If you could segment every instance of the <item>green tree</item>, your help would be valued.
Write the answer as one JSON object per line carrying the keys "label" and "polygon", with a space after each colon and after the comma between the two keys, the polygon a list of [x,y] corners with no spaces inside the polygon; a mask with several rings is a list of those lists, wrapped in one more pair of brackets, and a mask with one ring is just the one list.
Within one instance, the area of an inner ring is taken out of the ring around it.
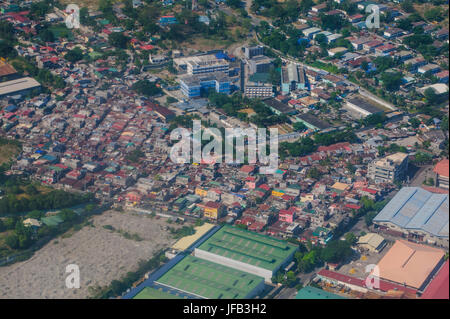
{"label": "green tree", "polygon": [[402,82],[402,73],[400,72],[386,72],[382,73],[381,78],[383,82],[383,86],[386,90],[390,91],[394,91],[398,90]]}
{"label": "green tree", "polygon": [[376,211],[370,211],[372,212],[368,212],[364,217],[365,222],[367,227],[371,226],[372,225],[372,221],[374,217],[378,214]]}
{"label": "green tree", "polygon": [[132,85],[132,89],[134,90],[138,93],[147,96],[154,96],[159,94],[162,92],[161,88],[157,87],[155,83],[147,80],[139,80],[139,81],[135,83]]}
{"label": "green tree", "polygon": [[345,240],[351,245],[355,245],[357,242],[357,238],[355,234],[351,232],[350,232],[345,235]]}
{"label": "green tree", "polygon": [[26,194],[31,195],[35,195],[39,194],[39,192],[35,185],[31,184],[30,184],[26,186],[25,189]]}
{"label": "green tree", "polygon": [[125,49],[130,39],[121,32],[113,32],[108,36],[108,40],[111,45],[117,48]]}
{"label": "green tree", "polygon": [[419,119],[415,118],[411,118],[408,120],[412,127],[414,128],[418,128],[420,126],[421,122]]}
{"label": "green tree", "polygon": [[121,281],[117,280],[113,280],[111,283],[111,290],[113,294],[117,296],[121,295],[126,288],[127,288]]}
{"label": "green tree", "polygon": [[45,28],[41,30],[38,34],[41,40],[45,42],[51,42],[55,41],[55,38],[53,32],[46,28]]}
{"label": "green tree", "polygon": [[321,171],[320,171],[315,167],[313,167],[309,169],[307,173],[307,177],[314,179],[319,180],[322,175]]}
{"label": "green tree", "polygon": [[434,7],[430,9],[426,11],[425,10],[424,16],[427,20],[431,21],[435,21],[439,22],[443,20],[444,18],[444,14],[443,10],[439,7]]}
{"label": "green tree", "polygon": [[345,261],[353,255],[353,251],[350,246],[350,244],[346,241],[339,240],[335,240],[328,243],[326,247],[321,251],[321,257],[324,261],[332,263],[339,263]]}
{"label": "green tree", "polygon": [[297,131],[302,132],[308,129],[306,125],[302,122],[295,122],[293,125],[294,130]]}
{"label": "green tree", "polygon": [[401,7],[404,11],[408,13],[412,13],[415,12],[414,6],[413,5],[413,1],[411,0],[406,0],[401,3]]}
{"label": "green tree", "polygon": [[67,61],[74,63],[79,61],[83,59],[83,54],[82,50],[78,47],[77,47],[73,49],[69,51],[68,51],[64,57]]}
{"label": "green tree", "polygon": [[6,237],[5,240],[6,245],[8,245],[11,249],[15,249],[19,248],[19,239],[17,235],[15,234],[11,234]]}
{"label": "green tree", "polygon": [[437,102],[438,98],[438,96],[433,88],[429,87],[431,88],[427,88],[424,92],[424,95],[426,99],[429,104],[435,104]]}

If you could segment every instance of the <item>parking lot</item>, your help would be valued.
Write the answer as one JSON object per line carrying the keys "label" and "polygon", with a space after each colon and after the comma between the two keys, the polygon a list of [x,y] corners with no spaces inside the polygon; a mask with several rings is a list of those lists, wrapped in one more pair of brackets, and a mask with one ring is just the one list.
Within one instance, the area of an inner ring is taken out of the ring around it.
{"label": "parking lot", "polygon": [[361,253],[357,253],[357,258],[348,264],[342,266],[336,271],[348,276],[356,277],[362,279],[368,276],[369,272],[366,272],[366,267],[370,265],[376,265],[392,246],[393,244],[389,239],[387,244],[380,253],[375,252],[371,252],[367,250],[358,248]]}

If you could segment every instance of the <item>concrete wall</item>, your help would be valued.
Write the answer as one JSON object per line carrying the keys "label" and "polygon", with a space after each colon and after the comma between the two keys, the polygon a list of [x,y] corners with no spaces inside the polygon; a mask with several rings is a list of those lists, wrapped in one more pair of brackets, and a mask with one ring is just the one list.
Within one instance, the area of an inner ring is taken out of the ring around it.
{"label": "concrete wall", "polygon": [[226,266],[239,270],[253,274],[264,278],[266,282],[270,282],[273,275],[273,272],[269,270],[248,264],[228,258],[215,254],[196,248],[194,251],[194,256],[200,258],[213,262]]}

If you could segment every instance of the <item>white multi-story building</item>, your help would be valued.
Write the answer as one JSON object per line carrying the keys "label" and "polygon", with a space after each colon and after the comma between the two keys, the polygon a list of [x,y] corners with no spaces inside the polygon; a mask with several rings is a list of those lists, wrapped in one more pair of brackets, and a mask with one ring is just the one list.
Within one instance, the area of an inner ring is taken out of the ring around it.
{"label": "white multi-story building", "polygon": [[196,56],[190,57],[185,57],[174,59],[174,64],[180,69],[185,69],[188,74],[193,75],[209,73],[216,72],[229,72],[229,64],[227,60],[217,58],[215,55],[211,54],[211,55]]}
{"label": "white multi-story building", "polygon": [[375,160],[368,165],[368,177],[373,180],[377,183],[392,182],[403,179],[407,170],[408,166],[408,154],[398,152],[380,159]]}
{"label": "white multi-story building", "polygon": [[249,97],[250,98],[257,98],[272,97],[274,96],[273,87],[272,85],[258,84],[251,83],[245,86],[245,96]]}

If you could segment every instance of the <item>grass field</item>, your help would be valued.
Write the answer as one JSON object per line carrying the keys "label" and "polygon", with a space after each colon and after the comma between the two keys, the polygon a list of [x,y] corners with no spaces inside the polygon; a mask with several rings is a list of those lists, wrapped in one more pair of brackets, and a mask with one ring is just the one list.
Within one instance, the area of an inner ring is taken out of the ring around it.
{"label": "grass field", "polygon": [[70,4],[77,4],[80,8],[83,7],[87,7],[90,9],[98,9],[98,5],[100,1],[101,0],[61,0],[60,2],[63,4],[67,5]]}
{"label": "grass field", "polygon": [[[423,17],[424,17],[424,14],[426,11],[435,7],[437,7],[432,4],[428,3],[425,3],[421,4],[414,4],[414,7],[417,12]],[[449,23],[449,21],[448,14],[442,21],[437,24],[443,27],[448,27]],[[443,12],[446,12],[449,8],[448,4],[444,5],[439,6]]]}
{"label": "grass field", "polygon": [[0,165],[7,163],[14,157],[19,153],[19,149],[17,146],[9,144],[4,144],[6,145],[0,145]]}
{"label": "grass field", "polygon": [[[80,8],[83,7],[88,7],[86,8],[97,10],[99,6],[100,0],[60,0],[60,3],[67,5],[70,4],[77,4]],[[113,2],[121,2],[124,0],[113,0]]]}
{"label": "grass field", "polygon": [[72,32],[63,25],[61,26],[53,26],[49,28],[52,32],[55,38],[61,38],[59,37],[66,38],[69,40],[73,40],[74,37],[73,36]]}
{"label": "grass field", "polygon": [[178,296],[176,296],[169,293],[167,293],[163,291],[148,287],[146,287],[136,295],[133,299],[182,299]]}
{"label": "grass field", "polygon": [[216,49],[224,49],[228,47],[228,46],[232,44],[232,41],[221,40],[215,39],[211,39],[199,37],[193,40],[189,41],[188,41],[184,44],[187,45],[191,48],[202,51],[206,51]]}

